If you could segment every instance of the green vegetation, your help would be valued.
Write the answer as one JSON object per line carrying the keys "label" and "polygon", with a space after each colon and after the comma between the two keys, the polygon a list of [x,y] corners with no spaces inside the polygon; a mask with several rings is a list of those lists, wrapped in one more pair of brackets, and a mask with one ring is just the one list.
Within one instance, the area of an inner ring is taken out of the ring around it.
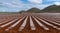
{"label": "green vegetation", "polygon": [[41,10],[37,8],[32,8],[26,11],[21,11],[22,13],[25,12],[36,13],[60,13],[60,6],[54,5],[52,5],[45,8],[46,9]]}
{"label": "green vegetation", "polygon": [[32,12],[36,13],[39,13],[40,11],[40,9],[36,8],[32,8],[28,10],[25,12],[29,12],[34,13]]}
{"label": "green vegetation", "polygon": [[18,12],[0,12],[0,14],[18,14]]}
{"label": "green vegetation", "polygon": [[24,10],[19,11],[21,12],[0,12],[0,14],[11,14],[22,13],[60,13],[60,6],[54,5],[52,5],[45,8],[46,9],[41,10],[37,8],[32,8],[26,11]]}
{"label": "green vegetation", "polygon": [[60,6],[54,5],[50,5],[52,6],[49,6],[41,11],[45,12],[56,13],[60,13]]}

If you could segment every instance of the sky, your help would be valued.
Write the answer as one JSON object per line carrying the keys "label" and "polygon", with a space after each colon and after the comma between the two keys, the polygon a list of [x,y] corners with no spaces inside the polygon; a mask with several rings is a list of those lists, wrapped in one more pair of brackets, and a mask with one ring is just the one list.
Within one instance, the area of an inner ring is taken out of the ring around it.
{"label": "sky", "polygon": [[0,12],[18,12],[22,10],[28,10],[28,9],[36,7],[37,8],[41,9],[41,10],[51,5],[55,4],[56,5],[60,5],[60,0],[0,0]]}

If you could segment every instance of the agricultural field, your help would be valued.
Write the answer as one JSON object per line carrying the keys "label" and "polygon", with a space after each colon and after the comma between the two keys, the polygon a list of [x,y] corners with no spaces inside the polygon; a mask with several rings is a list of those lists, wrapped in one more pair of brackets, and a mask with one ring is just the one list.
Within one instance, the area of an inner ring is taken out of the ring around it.
{"label": "agricultural field", "polygon": [[24,13],[26,14],[22,13],[24,14],[0,14],[0,33],[60,33],[60,13]]}

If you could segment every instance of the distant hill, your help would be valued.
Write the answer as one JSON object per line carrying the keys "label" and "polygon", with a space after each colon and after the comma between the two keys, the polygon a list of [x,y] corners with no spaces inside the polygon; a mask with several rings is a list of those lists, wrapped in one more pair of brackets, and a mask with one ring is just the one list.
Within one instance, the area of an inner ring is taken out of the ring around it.
{"label": "distant hill", "polygon": [[38,13],[41,11],[41,10],[37,8],[32,8],[28,10],[25,12],[30,12],[33,13],[31,12]]}
{"label": "distant hill", "polygon": [[44,12],[49,12],[54,13],[55,12],[60,13],[60,6],[54,5],[50,5],[52,6],[49,6],[42,10]]}
{"label": "distant hill", "polygon": [[26,11],[22,11],[20,12],[25,12],[36,13],[47,13],[45,12],[50,13],[60,13],[60,6],[55,5],[51,5],[45,8],[46,9],[41,10],[37,8],[32,8]]}
{"label": "distant hill", "polygon": [[27,12],[25,10],[21,10],[19,13]]}

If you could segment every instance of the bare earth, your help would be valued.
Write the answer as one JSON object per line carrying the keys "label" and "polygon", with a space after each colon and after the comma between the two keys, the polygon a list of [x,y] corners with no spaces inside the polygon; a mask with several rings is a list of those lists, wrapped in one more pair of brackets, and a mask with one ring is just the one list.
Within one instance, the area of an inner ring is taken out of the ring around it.
{"label": "bare earth", "polygon": [[30,14],[24,13],[26,14],[22,13],[24,14],[0,14],[0,33],[60,33],[60,13],[28,13]]}

